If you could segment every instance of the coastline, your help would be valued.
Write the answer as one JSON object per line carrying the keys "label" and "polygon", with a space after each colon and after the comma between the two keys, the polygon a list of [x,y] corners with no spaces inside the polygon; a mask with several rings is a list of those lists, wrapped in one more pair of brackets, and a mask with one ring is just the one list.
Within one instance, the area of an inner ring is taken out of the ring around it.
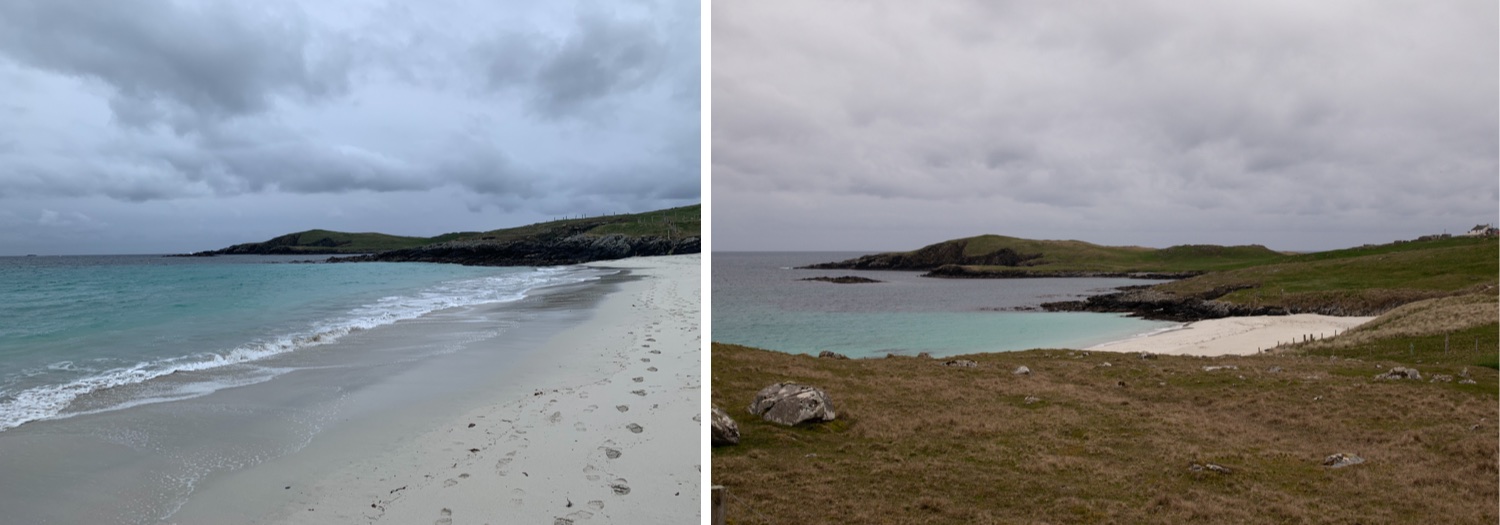
{"label": "coastline", "polygon": [[1297,314],[1281,316],[1244,316],[1197,321],[1175,328],[1093,346],[1085,349],[1112,352],[1205,356],[1252,355],[1283,343],[1299,341],[1305,334],[1317,337],[1331,337],[1374,319],[1376,317],[1344,317],[1315,314]]}
{"label": "coastline", "polygon": [[[699,514],[699,292],[698,254],[603,261],[588,266],[621,269],[629,272],[577,322],[533,340],[531,352],[508,369],[483,371],[493,377],[475,401],[433,408],[443,412],[414,424],[378,417],[315,442],[302,451],[247,470],[197,493],[166,523],[195,523],[228,517],[252,523],[281,523],[552,522],[558,520],[620,522],[693,522]],[[314,462],[343,461],[321,469],[304,467],[310,454]]]}

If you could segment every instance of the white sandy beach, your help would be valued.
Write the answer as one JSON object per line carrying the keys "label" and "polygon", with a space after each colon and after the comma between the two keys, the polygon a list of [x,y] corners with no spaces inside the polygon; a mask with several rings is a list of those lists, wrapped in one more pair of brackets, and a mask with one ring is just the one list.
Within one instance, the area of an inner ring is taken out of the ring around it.
{"label": "white sandy beach", "polygon": [[363,523],[501,524],[506,523],[698,523],[700,504],[699,346],[700,256],[685,255],[609,261],[594,266],[626,268],[641,279],[623,283],[620,290],[605,297],[590,320],[551,339],[518,379],[514,373],[506,377],[524,385],[525,395],[501,399],[410,439],[394,449],[358,461],[299,490],[296,500],[275,522],[296,524]]}
{"label": "white sandy beach", "polygon": [[1301,340],[1302,336],[1329,337],[1374,319],[1374,317],[1342,317],[1311,314],[1299,314],[1284,316],[1234,317],[1193,322],[1180,329],[1094,346],[1088,350],[1203,356],[1248,355],[1285,343]]}

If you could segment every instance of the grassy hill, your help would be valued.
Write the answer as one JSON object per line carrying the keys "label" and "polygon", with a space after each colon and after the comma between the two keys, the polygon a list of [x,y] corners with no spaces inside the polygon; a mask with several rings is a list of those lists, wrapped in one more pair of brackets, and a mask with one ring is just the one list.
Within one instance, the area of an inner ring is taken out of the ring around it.
{"label": "grassy hill", "polygon": [[231,254],[341,254],[372,253],[413,248],[452,241],[499,242],[567,237],[575,235],[598,236],[617,234],[635,237],[655,236],[674,240],[700,236],[701,204],[647,212],[560,220],[482,232],[455,232],[432,237],[409,237],[375,233],[351,233],[317,229],[280,236],[264,242],[240,244],[210,253]]}
{"label": "grassy hill", "polygon": [[1038,272],[1087,271],[1129,273],[1142,272],[1184,272],[1228,269],[1266,263],[1283,259],[1287,256],[1259,245],[1236,246],[1200,245],[1183,245],[1160,249],[1131,246],[1103,246],[1076,240],[1061,241],[1024,239],[997,235],[985,235],[966,239],[965,254],[976,254],[1004,249],[1008,249],[1021,253],[1034,253],[1042,256],[1022,264],[1029,270]]}
{"label": "grassy hill", "polygon": [[839,262],[814,265],[815,268],[928,270],[944,269],[934,276],[961,277],[1037,277],[1085,274],[1193,273],[1245,267],[1283,260],[1289,256],[1258,245],[1241,246],[1188,245],[1159,249],[1130,246],[1104,246],[1076,240],[1035,240],[996,235],[982,235],[941,242],[912,251],[877,254]]}
{"label": "grassy hill", "polygon": [[1448,239],[1388,244],[1289,256],[1267,263],[1213,272],[1188,279],[1155,286],[1156,290],[1180,296],[1212,296],[1215,290],[1234,290],[1216,298],[1221,301],[1252,306],[1278,306],[1296,309],[1333,304],[1342,305],[1353,311],[1382,311],[1417,300],[1476,292],[1494,293],[1500,277],[1500,243],[1494,238],[1461,237]]}

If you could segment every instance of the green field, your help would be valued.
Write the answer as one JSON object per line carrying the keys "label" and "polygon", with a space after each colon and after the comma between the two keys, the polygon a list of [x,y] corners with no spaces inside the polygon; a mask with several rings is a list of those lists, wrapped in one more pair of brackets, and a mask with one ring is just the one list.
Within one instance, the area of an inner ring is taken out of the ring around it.
{"label": "green field", "polygon": [[[1208,271],[1237,268],[1283,260],[1288,256],[1259,245],[1240,246],[1184,245],[1160,249],[1130,246],[1103,246],[1076,240],[1061,241],[1024,239],[997,235],[984,235],[965,239],[964,256],[974,256],[1005,249],[1025,254],[1041,254],[1040,258],[1027,261],[1024,270],[1037,273],[1090,271],[1123,273]],[[1013,269],[1008,267],[981,267],[977,269]]]}
{"label": "green field", "polygon": [[1500,277],[1500,242],[1493,238],[1453,238],[1440,240],[1392,244],[1289,256],[1271,263],[1220,271],[1156,286],[1157,290],[1184,296],[1207,294],[1214,290],[1236,290],[1218,299],[1239,304],[1308,308],[1320,305],[1336,305],[1359,311],[1381,311],[1421,299],[1488,290],[1492,293]]}

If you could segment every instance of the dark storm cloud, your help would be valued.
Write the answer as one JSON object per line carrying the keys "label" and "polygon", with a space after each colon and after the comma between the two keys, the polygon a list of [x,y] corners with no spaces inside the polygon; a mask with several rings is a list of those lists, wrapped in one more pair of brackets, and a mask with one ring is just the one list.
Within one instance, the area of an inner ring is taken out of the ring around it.
{"label": "dark storm cloud", "polygon": [[73,0],[9,0],[3,6],[5,16],[0,17],[0,51],[31,67],[98,80],[115,89],[109,104],[119,122],[140,127],[168,120],[183,129],[198,115],[216,119],[266,110],[271,96],[281,93],[303,96],[317,96],[340,92],[347,87],[345,65],[334,56],[317,63],[306,58],[303,47],[308,39],[305,23],[296,12],[271,13],[241,8],[251,4],[206,4],[192,7],[165,1],[101,2]]}
{"label": "dark storm cloud", "polygon": [[[382,200],[359,208],[366,222],[417,200],[457,212],[410,217],[413,234],[500,227],[496,220],[528,221],[574,214],[627,212],[690,204],[699,200],[699,19],[695,2],[554,2],[439,0],[419,4],[374,0],[328,4],[295,2],[0,0],[0,208],[10,211],[7,224],[23,228],[56,228],[79,216],[96,217],[104,229],[140,214],[180,226],[166,210],[220,200],[257,204],[253,215],[286,209],[287,201],[337,210],[342,199]],[[106,201],[124,204],[107,214],[93,213]],[[18,234],[6,238],[17,244],[45,237]],[[26,250],[0,245],[0,253]]]}
{"label": "dark storm cloud", "polygon": [[[770,1],[716,5],[714,25],[714,207],[748,217],[804,213],[794,202],[806,195],[837,196],[851,206],[880,206],[891,213],[869,223],[869,238],[841,237],[848,248],[901,248],[973,233],[1074,237],[1097,231],[1095,241],[1164,244],[1210,241],[1271,243],[1287,228],[1321,233],[1323,246],[1347,243],[1349,224],[1358,224],[1386,240],[1442,230],[1450,222],[1494,221],[1497,205],[1496,10],[1493,4],[1209,3],[1053,4],[975,1],[914,4],[898,2],[835,2],[811,6]],[[720,237],[718,246],[764,247],[810,233],[805,229]],[[904,212],[895,202],[915,211],[923,201],[992,225],[977,231],[942,214]],[[803,217],[810,225],[845,221],[849,210],[826,207]],[[1166,232],[1150,215],[1170,210],[1182,224]],[[1393,216],[1386,207],[1397,196],[1421,212]],[[882,233],[896,224],[923,232],[897,241]],[[1230,239],[1218,232],[1248,225],[1263,229]],[[1043,220],[1042,209],[1072,210]],[[1305,216],[1294,226],[1284,217]]]}

